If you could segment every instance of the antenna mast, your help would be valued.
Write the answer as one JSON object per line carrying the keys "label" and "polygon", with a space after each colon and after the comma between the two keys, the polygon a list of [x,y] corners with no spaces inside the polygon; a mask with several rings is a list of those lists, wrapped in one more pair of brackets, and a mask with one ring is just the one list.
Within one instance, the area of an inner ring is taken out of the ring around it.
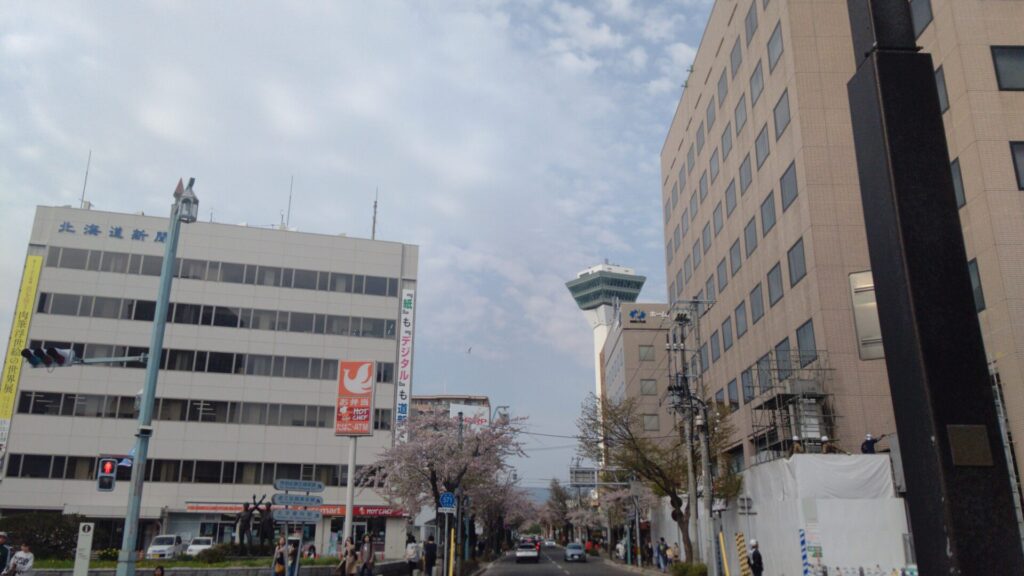
{"label": "antenna mast", "polygon": [[294,181],[294,175],[292,175],[291,178],[289,192],[289,198],[287,212],[287,216],[285,222],[285,229],[289,228],[290,224],[290,216],[292,201],[292,197]]}
{"label": "antenna mast", "polygon": [[378,205],[379,187],[375,191],[375,197],[373,205],[373,215],[371,235],[371,239],[375,241],[376,234],[376,230],[378,210]]}
{"label": "antenna mast", "polygon": [[91,148],[89,151],[85,176],[83,184],[83,188],[80,200],[80,208],[85,208],[85,195],[89,171],[91,163]]}

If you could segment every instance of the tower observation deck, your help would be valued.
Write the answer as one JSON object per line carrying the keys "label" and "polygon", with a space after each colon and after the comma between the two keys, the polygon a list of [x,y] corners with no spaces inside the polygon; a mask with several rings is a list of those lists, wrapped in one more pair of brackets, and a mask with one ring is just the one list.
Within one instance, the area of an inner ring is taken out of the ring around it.
{"label": "tower observation deck", "polygon": [[603,398],[603,388],[601,376],[601,354],[612,323],[617,304],[624,302],[630,303],[636,301],[646,280],[644,276],[637,275],[633,269],[605,263],[594,266],[578,273],[576,278],[566,283],[567,287],[592,328],[594,337],[595,389],[598,398]]}

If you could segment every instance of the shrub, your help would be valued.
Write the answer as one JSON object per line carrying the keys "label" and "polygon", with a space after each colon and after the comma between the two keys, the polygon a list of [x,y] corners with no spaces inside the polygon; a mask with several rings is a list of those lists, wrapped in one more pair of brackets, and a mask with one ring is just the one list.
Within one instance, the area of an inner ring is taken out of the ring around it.
{"label": "shrub", "polygon": [[110,561],[117,560],[119,555],[120,550],[116,548],[110,548],[106,549],[101,549],[96,552],[97,559],[100,560]]}
{"label": "shrub", "polygon": [[200,551],[196,558],[201,562],[211,564],[223,562],[227,560],[228,556],[228,547],[219,543],[210,548]]}
{"label": "shrub", "polygon": [[692,564],[688,563],[676,563],[671,565],[671,572],[672,576],[707,576],[708,570],[706,564],[696,563]]}
{"label": "shrub", "polygon": [[16,547],[23,543],[29,544],[36,558],[72,559],[77,542],[79,523],[85,520],[81,515],[64,515],[59,512],[31,512],[33,513],[19,514],[0,518],[0,531],[8,532],[8,543]]}

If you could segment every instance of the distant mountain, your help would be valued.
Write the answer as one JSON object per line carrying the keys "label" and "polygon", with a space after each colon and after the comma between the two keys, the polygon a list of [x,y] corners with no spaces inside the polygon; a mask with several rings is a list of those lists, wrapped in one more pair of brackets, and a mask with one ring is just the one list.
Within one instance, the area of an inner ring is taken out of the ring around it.
{"label": "distant mountain", "polygon": [[538,504],[543,504],[548,500],[550,493],[550,488],[534,487],[528,487],[523,490],[525,490],[532,501]]}

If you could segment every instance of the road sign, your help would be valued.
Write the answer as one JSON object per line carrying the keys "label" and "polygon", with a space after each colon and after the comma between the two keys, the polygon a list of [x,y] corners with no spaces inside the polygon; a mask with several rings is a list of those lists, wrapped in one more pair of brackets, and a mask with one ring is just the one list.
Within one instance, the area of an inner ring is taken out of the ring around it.
{"label": "road sign", "polygon": [[456,502],[457,502],[455,494],[451,492],[445,492],[440,495],[438,513],[454,513],[456,510]]}
{"label": "road sign", "polygon": [[569,486],[575,488],[595,488],[598,484],[598,470],[594,468],[571,467],[569,471]]}
{"label": "road sign", "polygon": [[302,492],[324,492],[324,486],[322,482],[289,479],[276,479],[274,482],[274,488],[278,490]]}
{"label": "road sign", "polygon": [[73,576],[87,576],[89,568],[94,529],[94,523],[88,522],[80,523],[73,572]]}
{"label": "road sign", "polygon": [[301,494],[275,493],[272,498],[273,505],[309,507],[317,507],[321,506],[323,502],[323,498],[319,496]]}
{"label": "road sign", "polygon": [[322,521],[322,513],[318,510],[283,509],[283,510],[273,510],[273,518],[276,523],[316,523]]}

